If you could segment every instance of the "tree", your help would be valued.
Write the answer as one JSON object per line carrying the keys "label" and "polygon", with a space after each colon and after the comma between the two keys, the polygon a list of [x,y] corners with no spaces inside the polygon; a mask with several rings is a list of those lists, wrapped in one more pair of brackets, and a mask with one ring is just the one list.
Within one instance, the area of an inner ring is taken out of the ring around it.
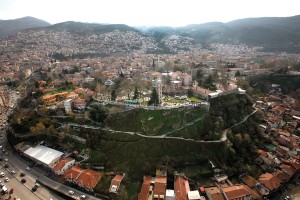
{"label": "tree", "polygon": [[136,85],[135,87],[134,94],[133,98],[134,100],[138,98],[138,90]]}
{"label": "tree", "polygon": [[111,100],[114,101],[116,100],[117,95],[116,94],[116,90],[114,88],[111,93]]}
{"label": "tree", "polygon": [[155,87],[153,87],[150,100],[149,99],[148,105],[155,105],[155,106],[159,104],[159,100],[157,92]]}
{"label": "tree", "polygon": [[193,92],[191,88],[189,88],[187,92],[187,96],[189,97],[193,97],[194,96]]}
{"label": "tree", "polygon": [[240,71],[238,71],[235,73],[235,77],[241,76]]}
{"label": "tree", "polygon": [[40,82],[36,81],[35,81],[34,85],[35,83],[35,88],[38,88],[39,87],[39,83]]}

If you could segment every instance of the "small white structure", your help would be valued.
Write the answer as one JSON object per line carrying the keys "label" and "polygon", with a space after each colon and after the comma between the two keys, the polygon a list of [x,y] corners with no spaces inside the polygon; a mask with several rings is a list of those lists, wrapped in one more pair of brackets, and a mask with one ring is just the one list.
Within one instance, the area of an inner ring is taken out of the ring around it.
{"label": "small white structure", "polygon": [[200,195],[198,190],[194,190],[196,191],[189,191],[188,194],[188,199],[191,200],[201,200],[202,199]]}
{"label": "small white structure", "polygon": [[241,94],[245,94],[246,92],[247,91],[240,88],[238,88],[238,93]]}
{"label": "small white structure", "polygon": [[38,145],[40,146],[32,147],[31,147],[24,152],[24,154],[28,156],[38,162],[42,164],[51,168],[55,165],[62,156],[63,154],[62,152],[49,148],[42,145]]}
{"label": "small white structure", "polygon": [[217,91],[213,92],[208,95],[210,99],[218,97],[221,93],[222,95],[222,91],[220,90],[215,90]]}
{"label": "small white structure", "polygon": [[174,190],[167,189],[166,192],[166,200],[175,200],[175,195]]}

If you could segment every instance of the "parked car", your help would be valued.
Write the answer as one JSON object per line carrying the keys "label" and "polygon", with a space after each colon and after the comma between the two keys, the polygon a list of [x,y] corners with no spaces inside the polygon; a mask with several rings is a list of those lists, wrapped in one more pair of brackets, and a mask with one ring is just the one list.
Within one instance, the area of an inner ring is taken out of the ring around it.
{"label": "parked car", "polygon": [[86,199],[86,196],[84,195],[80,195],[80,199]]}
{"label": "parked car", "polygon": [[11,174],[15,174],[16,173],[13,169],[11,172]]}
{"label": "parked car", "polygon": [[68,193],[71,195],[75,194],[74,193],[74,191],[70,190]]}
{"label": "parked car", "polygon": [[32,169],[30,167],[26,167],[26,170],[29,171]]}
{"label": "parked car", "polygon": [[24,179],[21,179],[21,183],[24,183],[22,184],[26,183],[26,179],[22,178]]}
{"label": "parked car", "polygon": [[4,177],[5,175],[2,171],[0,174],[1,177]]}
{"label": "parked car", "polygon": [[5,182],[9,182],[10,180],[7,176],[5,179]]}
{"label": "parked car", "polygon": [[8,158],[5,158],[4,161],[8,162]]}
{"label": "parked car", "polygon": [[31,192],[35,192],[37,189],[34,185],[31,190],[33,191]]}
{"label": "parked car", "polygon": [[20,177],[24,177],[26,174],[22,172],[21,174],[20,172]]}

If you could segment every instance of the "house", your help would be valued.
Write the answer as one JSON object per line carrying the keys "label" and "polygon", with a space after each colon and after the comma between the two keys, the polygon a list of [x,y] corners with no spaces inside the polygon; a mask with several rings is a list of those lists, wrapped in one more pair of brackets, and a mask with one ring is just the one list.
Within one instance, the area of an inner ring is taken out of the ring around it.
{"label": "house", "polygon": [[276,171],[272,173],[272,175],[278,178],[281,182],[285,182],[289,180],[290,176],[286,173],[280,170],[276,170]]}
{"label": "house", "polygon": [[189,181],[184,178],[180,176],[175,176],[174,188],[174,192],[175,194],[176,200],[188,200],[188,193],[190,190]]}
{"label": "house", "polygon": [[77,165],[76,165],[74,166],[73,166],[69,169],[65,171],[64,175],[63,175],[66,181],[76,184],[77,184],[77,179],[79,176],[79,175],[85,170],[81,168]]}
{"label": "house", "polygon": [[66,97],[66,99],[74,99],[78,97],[78,94],[74,92],[69,93]]}
{"label": "house", "polygon": [[77,185],[85,189],[85,190],[93,192],[94,187],[95,187],[101,178],[102,174],[90,169],[88,169],[79,174],[78,178],[76,179]]}
{"label": "house", "polygon": [[225,196],[224,198],[222,191],[217,187],[208,187],[210,188],[205,188],[205,191],[207,196],[209,200],[225,200]]}
{"label": "house", "polygon": [[52,105],[56,103],[56,95],[44,95],[42,98],[45,105],[47,106]]}
{"label": "house", "polygon": [[250,188],[245,185],[235,185],[231,186],[222,188],[223,193],[227,200],[234,200],[238,199],[245,200],[250,200],[254,199],[251,197],[253,196]]}
{"label": "house", "polygon": [[281,180],[269,173],[264,173],[266,174],[262,174],[259,178],[258,181],[268,188],[271,191],[276,190],[281,184]]}
{"label": "house", "polygon": [[56,173],[54,174],[61,175],[68,169],[74,165],[75,161],[75,159],[68,157],[67,158],[61,159],[57,165],[53,168],[53,171]]}
{"label": "house", "polygon": [[248,176],[243,176],[241,179],[244,184],[250,188],[253,192],[253,197],[257,197],[257,199],[259,199],[261,195],[262,196],[267,196],[269,194],[269,190],[262,185],[255,179],[251,176],[247,175]]}
{"label": "house", "polygon": [[123,181],[124,175],[117,175],[112,179],[111,184],[109,190],[109,192],[116,193],[117,193],[120,186],[122,179]]}
{"label": "house", "polygon": [[138,195],[138,200],[145,200],[152,199],[153,191],[154,181],[152,177],[150,176],[146,176],[143,178],[143,182],[140,193]]}
{"label": "house", "polygon": [[166,191],[167,181],[167,177],[165,176],[156,176],[155,179],[154,187],[153,192],[153,198],[159,200],[165,200],[166,198]]}
{"label": "house", "polygon": [[86,104],[86,100],[85,99],[77,98],[78,99],[74,99],[72,102],[73,108],[77,110],[81,110],[85,109]]}

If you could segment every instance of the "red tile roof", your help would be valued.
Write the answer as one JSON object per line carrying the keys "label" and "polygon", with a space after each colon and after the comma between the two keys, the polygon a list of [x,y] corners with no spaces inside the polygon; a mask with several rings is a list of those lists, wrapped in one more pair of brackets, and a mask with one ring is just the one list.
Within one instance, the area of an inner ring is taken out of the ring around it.
{"label": "red tile roof", "polygon": [[252,193],[247,189],[248,187],[244,185],[234,185],[236,186],[231,186],[223,188],[222,189],[226,196],[228,200],[232,200],[239,199],[244,197],[248,197],[252,195]]}
{"label": "red tile roof", "polygon": [[149,176],[145,176],[144,179],[141,190],[138,196],[138,200],[148,200],[149,191],[150,185],[152,179],[153,178]]}
{"label": "red tile roof", "polygon": [[211,187],[209,188],[205,188],[205,191],[208,196],[212,196],[210,197],[214,200],[225,200],[225,199],[222,193],[218,187]]}
{"label": "red tile roof", "polygon": [[265,157],[268,157],[268,154],[263,150],[259,150],[261,149],[257,150],[257,153]]}
{"label": "red tile roof", "polygon": [[248,187],[252,187],[256,186],[259,182],[253,178],[254,177],[247,175],[249,176],[245,176],[241,178],[242,182],[248,186]]}
{"label": "red tile roof", "polygon": [[[116,175],[112,180],[111,185],[109,189],[109,192],[117,192],[121,183],[122,179],[123,181],[124,176],[122,175]],[[117,188],[112,188],[115,187]]]}
{"label": "red tile roof", "polygon": [[175,179],[174,185],[174,189],[176,200],[188,200],[188,193],[190,190],[189,184],[188,180],[187,180],[180,176],[176,176]]}
{"label": "red tile roof", "polygon": [[98,182],[101,178],[101,173],[96,172],[93,170],[89,169],[85,171],[80,174],[77,180],[77,184],[82,185],[87,188],[94,188]]}
{"label": "red tile roof", "polygon": [[61,159],[58,164],[54,167],[54,171],[59,171],[69,162],[75,159],[68,157],[67,158]]}
{"label": "red tile roof", "polygon": [[64,177],[68,179],[77,179],[77,177],[85,170],[83,169],[78,166],[73,166],[64,173]]}
{"label": "red tile roof", "polygon": [[279,179],[271,174],[269,173],[264,173],[266,174],[262,174],[259,178],[259,182],[263,183],[269,190],[273,190],[278,188],[279,187],[281,183],[280,179]]}
{"label": "red tile roof", "polygon": [[162,196],[164,196],[164,200],[166,197],[166,191],[167,177],[165,176],[156,176],[155,179],[154,187],[153,192],[154,198],[157,195],[161,197]]}

